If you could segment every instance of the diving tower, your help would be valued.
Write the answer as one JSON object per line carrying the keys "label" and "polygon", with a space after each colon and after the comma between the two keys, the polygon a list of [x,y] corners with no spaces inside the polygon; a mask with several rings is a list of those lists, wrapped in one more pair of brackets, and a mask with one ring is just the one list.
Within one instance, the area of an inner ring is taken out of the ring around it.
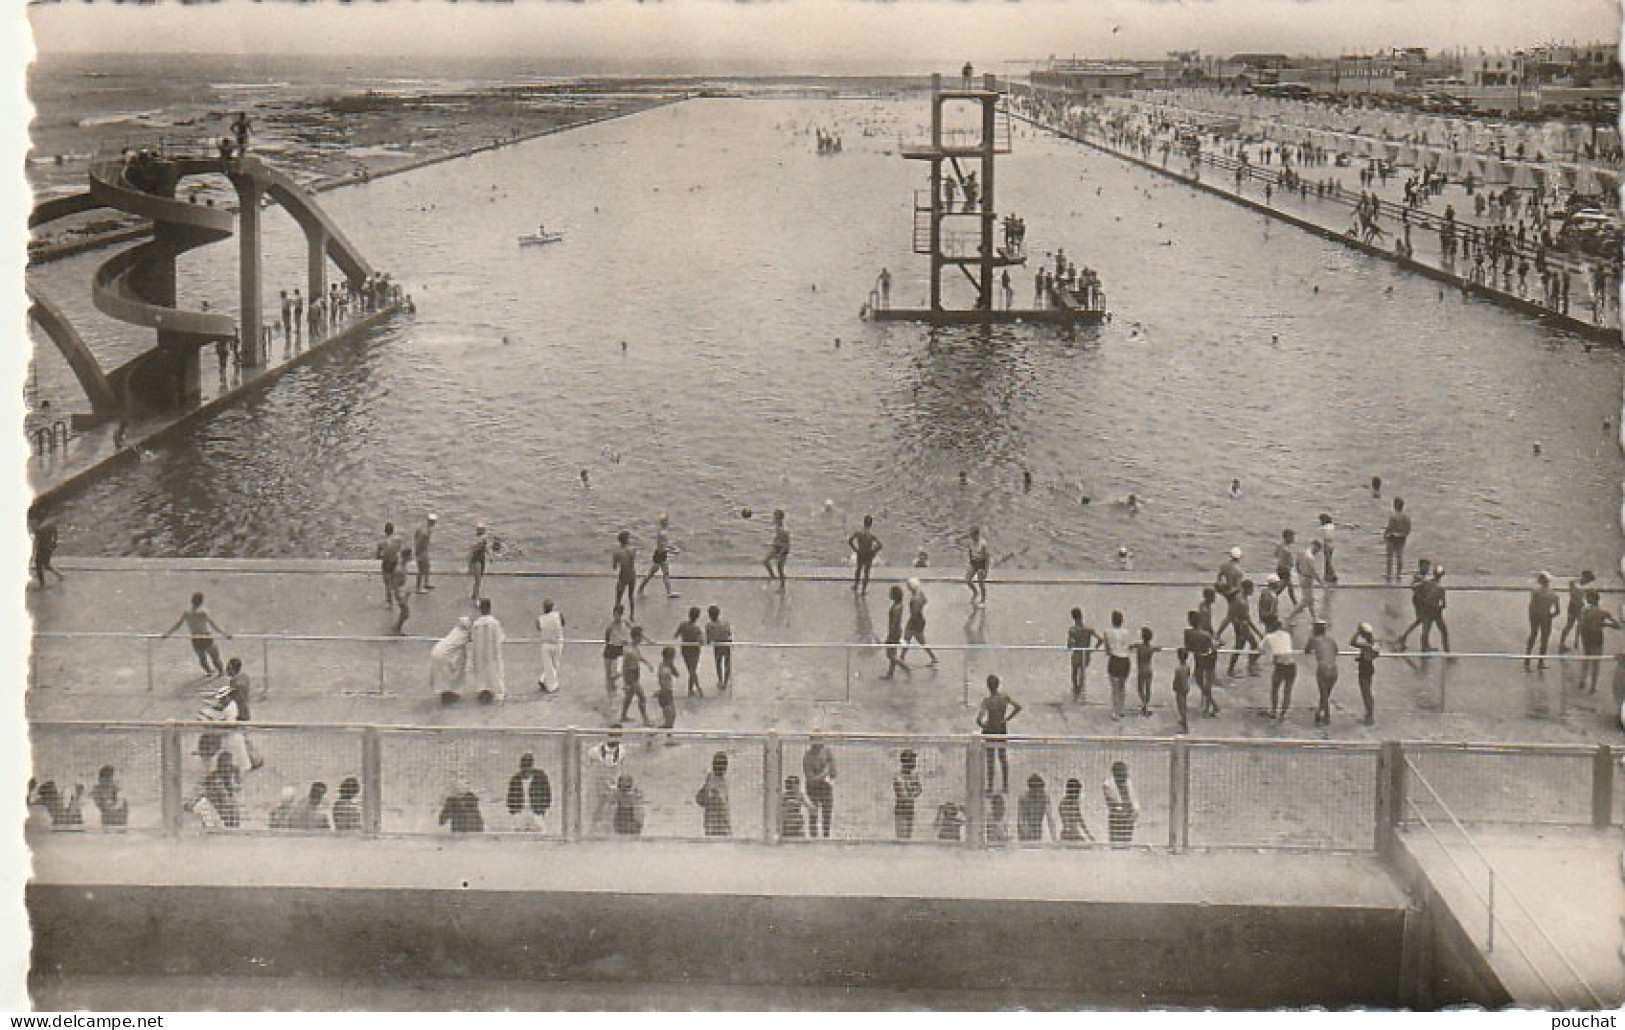
{"label": "diving tower", "polygon": [[[918,321],[935,325],[1031,322],[1070,325],[1099,322],[1106,316],[1093,291],[1081,296],[1058,284],[1045,291],[1052,303],[1042,308],[1015,308],[1012,294],[1003,308],[995,303],[995,291],[1009,268],[1027,264],[1024,237],[1003,229],[996,202],[996,157],[1011,151],[1010,120],[995,76],[987,73],[978,81],[967,75],[955,86],[945,86],[942,75],[933,73],[931,84],[931,123],[929,140],[899,148],[902,158],[928,164],[928,188],[916,192],[914,201],[913,252],[929,258],[929,304],[923,310],[875,304],[870,315],[878,321]],[[953,268],[965,276],[975,296],[970,307],[954,307],[945,300],[943,274]]]}

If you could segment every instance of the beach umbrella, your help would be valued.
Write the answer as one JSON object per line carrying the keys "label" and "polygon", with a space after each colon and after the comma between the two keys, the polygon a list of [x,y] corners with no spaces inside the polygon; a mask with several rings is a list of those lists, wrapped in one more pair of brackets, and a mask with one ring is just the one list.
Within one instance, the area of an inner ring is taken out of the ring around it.
{"label": "beach umbrella", "polygon": [[1470,176],[1478,180],[1485,180],[1485,174],[1484,159],[1474,154],[1459,154],[1458,174],[1463,178]]}
{"label": "beach umbrella", "polygon": [[1484,181],[1490,185],[1507,185],[1510,181],[1511,175],[1508,163],[1495,158],[1486,158],[1484,162]]}
{"label": "beach umbrella", "polygon": [[1402,146],[1397,142],[1385,140],[1381,143],[1379,154],[1387,161],[1391,163],[1396,161],[1399,155]]}
{"label": "beach umbrella", "polygon": [[1592,195],[1602,193],[1603,189],[1596,170],[1593,166],[1586,164],[1580,166],[1573,188],[1575,192],[1585,195]]}
{"label": "beach umbrella", "polygon": [[1396,164],[1412,167],[1418,165],[1418,151],[1416,147],[1408,143],[1399,148],[1397,155],[1394,159]]}
{"label": "beach umbrella", "polygon": [[1524,162],[1516,162],[1512,169],[1511,185],[1518,189],[1536,189],[1541,185],[1540,172],[1537,166]]}
{"label": "beach umbrella", "polygon": [[1620,188],[1622,176],[1618,169],[1596,168],[1592,171],[1602,192],[1611,196],[1616,196]]}

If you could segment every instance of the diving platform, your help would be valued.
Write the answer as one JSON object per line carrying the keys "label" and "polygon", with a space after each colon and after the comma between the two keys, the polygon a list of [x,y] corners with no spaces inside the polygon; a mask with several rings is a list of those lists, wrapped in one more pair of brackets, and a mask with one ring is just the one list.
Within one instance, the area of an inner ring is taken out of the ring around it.
{"label": "diving platform", "polygon": [[1079,306],[1059,306],[1044,308],[973,310],[955,309],[875,308],[869,316],[876,321],[902,321],[925,322],[937,325],[997,324],[1037,324],[1074,326],[1080,324],[1098,324],[1106,320],[1106,312],[1096,309],[1086,309]]}
{"label": "diving platform", "polygon": [[[995,194],[996,155],[1011,153],[1010,117],[995,75],[973,78],[968,64],[958,86],[946,84],[940,74],[932,76],[930,134],[927,140],[898,146],[903,159],[928,163],[925,186],[914,193],[911,251],[929,259],[929,299],[924,306],[912,309],[889,305],[890,274],[883,270],[879,286],[863,309],[866,316],[878,321],[913,321],[939,325],[1032,323],[1066,325],[1102,323],[1107,317],[1099,304],[1098,281],[1091,279],[1086,290],[1074,294],[1040,274],[1040,291],[1048,302],[1044,307],[1015,308],[1008,268],[1026,266],[1025,221],[1013,214],[999,215]],[[962,274],[974,296],[966,299],[964,287],[958,287],[958,303],[944,287],[943,270],[953,268],[950,287]],[[1000,293],[1006,306],[995,303]]]}

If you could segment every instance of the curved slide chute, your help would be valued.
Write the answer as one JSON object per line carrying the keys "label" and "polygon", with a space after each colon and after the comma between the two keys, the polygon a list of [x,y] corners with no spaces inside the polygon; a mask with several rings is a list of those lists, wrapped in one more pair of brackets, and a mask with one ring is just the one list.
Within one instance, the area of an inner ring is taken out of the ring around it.
{"label": "curved slide chute", "polygon": [[121,400],[109,377],[104,373],[94,354],[58,306],[30,284],[24,284],[30,302],[29,315],[56,345],[91,402],[92,412],[97,415],[113,415],[122,409]]}
{"label": "curved slide chute", "polygon": [[335,222],[315,203],[311,194],[285,173],[267,164],[250,153],[234,161],[234,174],[245,175],[259,183],[268,195],[293,217],[310,239],[320,235],[325,241],[326,254],[352,283],[360,283],[372,275],[375,270],[350,242]]}

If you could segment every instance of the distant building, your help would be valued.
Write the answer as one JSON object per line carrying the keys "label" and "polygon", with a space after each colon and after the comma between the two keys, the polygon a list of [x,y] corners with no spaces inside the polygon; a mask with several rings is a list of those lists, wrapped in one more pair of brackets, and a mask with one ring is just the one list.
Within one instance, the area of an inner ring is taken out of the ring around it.
{"label": "distant building", "polygon": [[1128,64],[1081,60],[1059,60],[1050,62],[1048,67],[1034,70],[1029,77],[1033,93],[1052,99],[1086,101],[1099,96],[1126,96],[1141,85],[1143,74],[1141,68]]}

